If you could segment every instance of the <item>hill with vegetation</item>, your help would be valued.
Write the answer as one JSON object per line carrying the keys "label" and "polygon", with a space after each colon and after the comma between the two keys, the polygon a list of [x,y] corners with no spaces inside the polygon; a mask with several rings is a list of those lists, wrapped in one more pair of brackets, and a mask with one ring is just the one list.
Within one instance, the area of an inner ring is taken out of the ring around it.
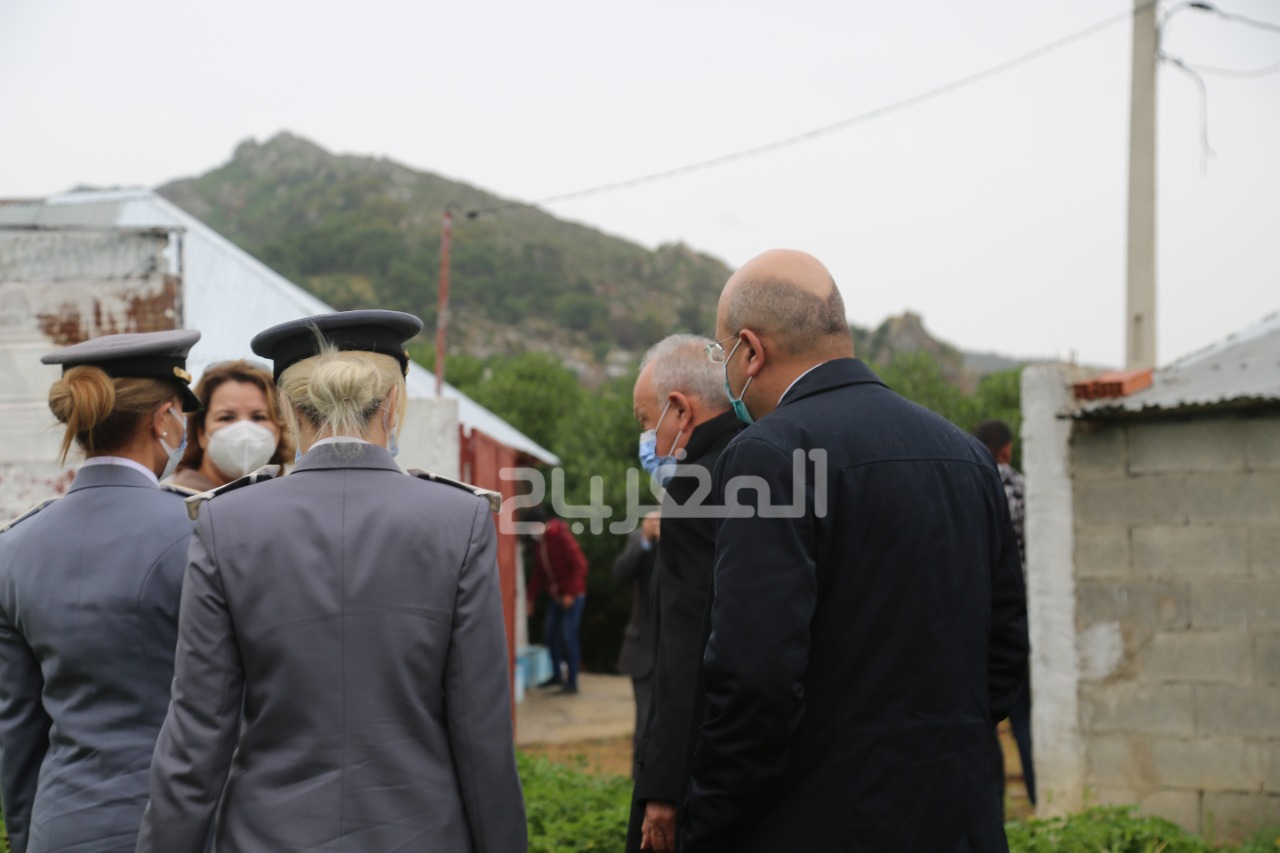
{"label": "hill with vegetation", "polygon": [[174,181],[157,191],[290,279],[338,309],[375,306],[411,311],[434,326],[440,265],[441,218],[446,208],[456,211],[451,269],[450,348],[480,357],[538,349],[550,350],[581,375],[625,361],[675,328],[710,330],[719,291],[730,270],[720,261],[678,243],[649,249],[529,207],[509,207],[499,213],[467,218],[464,212],[511,204],[488,192],[380,158],[333,154],[298,136],[283,133],[264,143],[243,142],[229,162],[198,177]]}

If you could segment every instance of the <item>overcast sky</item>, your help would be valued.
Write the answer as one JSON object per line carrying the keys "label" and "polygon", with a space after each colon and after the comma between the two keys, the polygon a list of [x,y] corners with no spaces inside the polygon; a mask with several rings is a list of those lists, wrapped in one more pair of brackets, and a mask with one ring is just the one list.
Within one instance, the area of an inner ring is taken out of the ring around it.
{"label": "overcast sky", "polygon": [[[214,4],[86,0],[0,1],[0,197],[43,196],[80,184],[153,186],[223,164],[240,141],[292,130],[335,152],[381,155],[513,198],[532,200],[668,169],[782,139],[889,104],[992,66],[1132,8],[1132,0],[918,2],[702,0],[631,2],[283,2],[228,0]],[[737,266],[768,247],[786,246],[810,250],[831,267],[853,321],[870,326],[906,309],[920,312],[933,334],[968,349],[1116,364],[1123,360],[1126,188],[1131,27],[1124,21],[1066,48],[952,94],[794,147],[685,177],[550,206],[550,212],[650,246],[679,240]],[[1244,78],[1207,76],[1209,140],[1216,154],[1202,171],[1200,97],[1193,81],[1166,64],[1159,70],[1159,361],[1165,364],[1280,310],[1280,73]],[[1172,15],[1164,49],[1192,63],[1246,71],[1280,64],[1280,35],[1186,8]],[[1280,24],[1278,0],[1215,0],[1223,10]]]}

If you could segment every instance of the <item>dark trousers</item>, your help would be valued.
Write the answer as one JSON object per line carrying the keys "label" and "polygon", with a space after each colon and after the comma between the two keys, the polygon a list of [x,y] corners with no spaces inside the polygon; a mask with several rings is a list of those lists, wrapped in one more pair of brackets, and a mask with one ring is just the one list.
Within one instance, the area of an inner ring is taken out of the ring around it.
{"label": "dark trousers", "polygon": [[[1032,753],[1031,710],[1031,691],[1029,681],[1022,690],[1010,711],[1009,722],[1018,750],[1025,785],[1030,803],[1034,806],[1036,802],[1035,777]],[[994,739],[997,759],[996,764],[998,775],[998,793],[1001,812],[1003,817],[1006,782],[1003,750],[998,736]]]}
{"label": "dark trousers", "polygon": [[653,689],[652,673],[644,678],[632,678],[633,689],[636,713],[635,720],[635,729],[633,737],[632,774],[633,781],[636,776],[636,760],[638,756],[643,730],[647,722],[652,701]]}
{"label": "dark trousers", "polygon": [[[552,599],[547,606],[544,622],[544,633],[553,668],[552,683],[559,683],[563,679],[566,687],[577,689],[581,655],[579,633],[586,595],[577,597],[569,607],[564,607],[558,600]],[[567,680],[562,673],[562,663],[567,664]]]}
{"label": "dark trousers", "polygon": [[1011,709],[1009,720],[1018,749],[1025,785],[1031,805],[1036,805],[1035,776],[1032,753],[1031,704],[1031,692],[1029,682]]}

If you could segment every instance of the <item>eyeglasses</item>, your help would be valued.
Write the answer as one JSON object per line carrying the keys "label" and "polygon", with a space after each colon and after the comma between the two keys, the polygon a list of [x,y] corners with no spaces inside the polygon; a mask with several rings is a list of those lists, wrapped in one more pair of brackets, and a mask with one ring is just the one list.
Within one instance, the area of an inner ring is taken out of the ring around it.
{"label": "eyeglasses", "polygon": [[715,364],[724,364],[728,357],[722,343],[737,339],[738,335],[733,335],[718,341],[705,345],[705,351],[710,361]]}

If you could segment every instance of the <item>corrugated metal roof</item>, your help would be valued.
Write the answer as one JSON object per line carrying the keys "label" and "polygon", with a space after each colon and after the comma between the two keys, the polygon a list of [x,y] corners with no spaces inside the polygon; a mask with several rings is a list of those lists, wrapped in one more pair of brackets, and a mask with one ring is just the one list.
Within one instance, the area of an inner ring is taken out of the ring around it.
{"label": "corrugated metal roof", "polygon": [[[19,225],[94,227],[163,227],[183,229],[183,325],[201,330],[202,337],[188,359],[194,373],[215,362],[251,356],[249,341],[257,331],[282,322],[334,310],[247,253],[191,215],[147,189],[72,192],[34,201],[0,202],[0,224]],[[549,464],[558,464],[558,457],[446,382],[443,395],[458,401],[458,418],[467,430],[477,429],[505,445]],[[435,397],[435,374],[412,362],[406,383],[410,398]]]}
{"label": "corrugated metal roof", "polygon": [[1071,414],[1075,418],[1092,419],[1151,411],[1174,411],[1193,408],[1225,406],[1256,402],[1280,402],[1280,310],[1269,315],[1259,322],[1213,345],[1185,357],[1154,373],[1152,387],[1125,397],[1096,401],[1081,407]]}

